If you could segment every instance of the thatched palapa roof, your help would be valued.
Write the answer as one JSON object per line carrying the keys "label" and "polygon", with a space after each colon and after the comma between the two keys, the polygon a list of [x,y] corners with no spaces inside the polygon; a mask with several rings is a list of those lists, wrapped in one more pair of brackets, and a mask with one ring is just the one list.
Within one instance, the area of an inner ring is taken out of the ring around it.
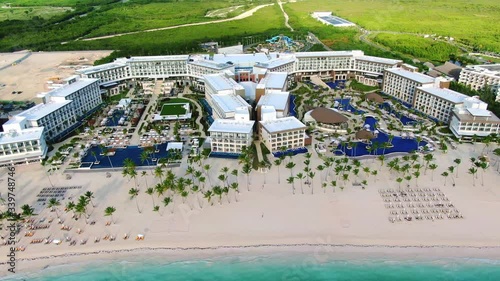
{"label": "thatched palapa roof", "polygon": [[358,139],[365,139],[367,140],[375,138],[374,134],[371,132],[367,130],[361,130],[357,132],[355,136]]}
{"label": "thatched palapa roof", "polygon": [[383,103],[384,101],[383,97],[376,93],[369,93],[366,95],[366,99],[367,99],[376,103]]}
{"label": "thatched palapa roof", "polygon": [[314,109],[310,114],[312,118],[313,118],[318,122],[326,124],[338,124],[347,122],[348,120],[345,116],[331,109],[327,108],[317,107],[319,108]]}

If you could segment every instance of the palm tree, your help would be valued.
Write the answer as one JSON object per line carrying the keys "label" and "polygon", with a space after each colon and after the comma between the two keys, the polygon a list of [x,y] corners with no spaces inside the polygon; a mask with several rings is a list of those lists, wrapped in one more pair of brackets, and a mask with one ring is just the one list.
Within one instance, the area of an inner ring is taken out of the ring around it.
{"label": "palm tree", "polygon": [[417,144],[416,152],[417,151],[418,151],[420,144],[421,141],[422,143],[422,137],[418,136],[416,136],[415,140]]}
{"label": "palm tree", "polygon": [[410,185],[410,181],[412,178],[412,176],[411,175],[407,175],[405,178],[405,179],[407,182],[407,187],[411,186]]}
{"label": "palm tree", "polygon": [[311,191],[312,193],[310,194],[314,194],[314,180],[313,182],[315,174],[315,173],[311,171],[311,172],[308,173],[308,177],[310,178],[309,185],[311,187]]}
{"label": "palm tree", "polygon": [[433,181],[433,177],[434,171],[435,170],[437,169],[438,165],[434,163],[433,163],[429,165],[429,169],[432,171],[431,176],[431,181]]}
{"label": "palm tree", "polygon": [[21,206],[22,214],[24,217],[28,217],[28,220],[31,220],[31,216],[35,215],[34,210],[30,205],[26,204]]}
{"label": "palm tree", "polygon": [[95,158],[95,160],[94,164],[98,164],[99,162],[96,156],[96,152],[95,151],[91,151],[91,155]]}
{"label": "palm tree", "polygon": [[[236,169],[234,169],[231,171],[231,175],[233,175],[235,179],[234,178],[235,182],[238,182],[238,170]],[[238,192],[239,194],[239,191]]]}
{"label": "palm tree", "polygon": [[445,178],[444,185],[445,187],[446,185],[446,179],[449,175],[449,173],[445,171],[440,175],[443,176]]}
{"label": "palm tree", "polygon": [[114,223],[113,214],[116,210],[116,208],[111,206],[109,206],[105,208],[104,213],[105,213],[104,216],[111,216],[112,223]]}
{"label": "palm tree", "polygon": [[399,177],[396,179],[396,181],[398,184],[398,188],[401,189],[401,183],[403,180],[403,178]]}
{"label": "palm tree", "polygon": [[[450,175],[453,175],[455,167],[456,166],[449,166],[448,169]],[[453,178],[453,176],[451,177],[453,186],[455,186],[455,182]]]}
{"label": "palm tree", "polygon": [[375,183],[377,178],[378,172],[377,170],[372,170],[371,174],[374,176],[375,180]]}
{"label": "palm tree", "polygon": [[[207,190],[204,194],[203,192],[204,198],[206,198],[209,204],[210,203],[211,203],[211,199],[213,194],[211,190]],[[212,206],[213,204],[213,203],[211,204]]]}
{"label": "palm tree", "polygon": [[92,207],[95,207],[93,203],[92,198],[94,198],[94,196],[93,192],[89,191],[88,191],[84,193],[84,195],[87,199],[92,205]]}
{"label": "palm tree", "polygon": [[454,158],[454,163],[456,163],[457,167],[457,169],[456,178],[458,178],[458,167],[461,163],[461,159],[459,158],[455,159]]}
{"label": "palm tree", "polygon": [[140,211],[138,204],[138,200],[137,198],[139,194],[139,190],[135,188],[131,188],[128,193],[130,195],[130,199],[134,199],[135,197],[136,201],[136,204],[138,212],[141,213],[141,209]]}
{"label": "palm tree", "polygon": [[150,166],[149,159],[148,161],[149,157],[149,154],[147,150],[145,149],[141,152],[140,156],[140,160],[143,165],[145,161],[149,167]]}
{"label": "palm tree", "polygon": [[300,185],[302,194],[304,194],[303,187],[303,179],[306,177],[300,172],[296,174],[296,178],[300,181]]}
{"label": "palm tree", "polygon": [[152,197],[153,207],[157,206],[156,205],[154,201],[154,195],[153,197],[154,192],[154,188],[150,187],[148,187],[145,191],[145,193],[151,196]]}
{"label": "palm tree", "polygon": [[67,212],[71,211],[75,211],[74,210],[76,206],[74,202],[72,201],[71,201],[67,203],[65,207],[65,211]]}
{"label": "palm tree", "polygon": [[278,167],[278,184],[280,184],[280,166],[282,162],[281,158],[279,158],[274,161],[274,165]]}
{"label": "palm tree", "polygon": [[290,162],[287,163],[285,167],[290,170],[290,176],[294,177],[293,176],[293,169],[296,165],[296,164],[290,161]]}
{"label": "palm tree", "polygon": [[470,169],[469,167],[468,173],[472,175],[473,181],[473,186],[475,186],[475,174],[476,174],[478,170],[476,168],[472,167]]}
{"label": "palm tree", "polygon": [[107,147],[103,145],[100,145],[101,151],[103,154],[103,155],[107,157],[109,162],[112,169],[114,169],[112,162],[110,159],[109,155],[109,151]]}
{"label": "palm tree", "polygon": [[160,215],[161,217],[162,215],[159,211],[160,207],[157,205],[153,207],[153,211],[156,212],[158,212]]}
{"label": "palm tree", "polygon": [[479,163],[479,169],[480,167],[482,171],[481,176],[482,174],[482,186],[484,186],[484,171],[488,168],[488,164],[485,160],[483,156],[482,159]]}
{"label": "palm tree", "polygon": [[59,219],[59,214],[57,210],[57,207],[60,206],[60,201],[55,198],[51,198],[48,203],[48,206],[47,207],[56,212],[56,215]]}
{"label": "palm tree", "polygon": [[247,179],[247,190],[250,191],[249,185],[250,183],[250,179],[249,177],[252,170],[252,168],[250,164],[249,163],[245,163],[243,166],[242,171],[245,175],[246,173]]}
{"label": "palm tree", "polygon": [[333,180],[330,182],[330,184],[332,187],[333,192],[335,192],[335,188],[337,185],[337,181]]}
{"label": "palm tree", "polygon": [[287,178],[287,182],[292,185],[292,194],[295,195],[294,182],[295,178],[292,176],[291,176]]}
{"label": "palm tree", "polygon": [[416,170],[413,174],[415,178],[415,182],[417,187],[418,187],[418,180],[417,182],[419,175],[420,177],[420,173],[418,169],[417,172]]}
{"label": "palm tree", "polygon": [[429,153],[424,156],[424,160],[426,163],[425,167],[424,174],[426,174],[426,172],[429,166],[430,161],[434,160],[433,159],[433,155]]}
{"label": "palm tree", "polygon": [[154,170],[154,176],[158,178],[159,178],[160,182],[162,181],[163,173],[163,169],[159,166],[157,166]]}
{"label": "palm tree", "polygon": [[237,203],[238,201],[237,197],[237,193],[239,193],[238,185],[239,186],[238,182],[232,182],[229,187],[235,191],[236,191],[235,195],[235,199]]}
{"label": "palm tree", "polygon": [[[164,199],[163,197],[163,201],[164,207],[167,207],[172,201],[173,200],[169,197],[165,197]],[[171,213],[175,212],[174,211],[174,208],[172,208]]]}

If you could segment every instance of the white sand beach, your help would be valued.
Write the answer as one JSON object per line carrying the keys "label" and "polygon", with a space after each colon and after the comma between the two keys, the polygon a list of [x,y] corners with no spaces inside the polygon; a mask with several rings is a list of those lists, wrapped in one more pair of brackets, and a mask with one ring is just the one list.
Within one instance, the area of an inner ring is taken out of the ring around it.
{"label": "white sand beach", "polygon": [[[321,180],[318,171],[314,181],[314,195],[305,183],[303,195],[300,190],[300,184],[295,181],[296,195],[292,195],[292,186],[285,181],[291,171],[280,166],[281,184],[278,184],[278,168],[274,167],[266,175],[254,170],[250,176],[250,192],[246,187],[246,176],[240,173],[238,180],[240,193],[229,191],[229,199],[223,195],[221,205],[216,197],[211,198],[214,203],[211,207],[205,199],[191,194],[183,205],[181,198],[174,198],[175,205],[166,207],[160,204],[160,212],[154,212],[152,198],[144,192],[146,188],[145,177],[138,177],[140,191],[137,203],[143,213],[138,213],[135,200],[129,199],[128,190],[134,186],[134,181],[123,177],[119,168],[108,179],[103,172],[70,173],[72,178],[67,180],[60,170],[49,177],[54,186],[83,186],[68,191],[58,211],[65,225],[71,227],[71,231],[63,231],[57,223],[56,213],[42,207],[36,208],[37,218],[54,219],[49,228],[37,230],[32,237],[21,237],[17,246],[25,246],[26,250],[18,253],[18,270],[25,271],[51,265],[96,258],[115,257],[124,251],[139,249],[138,254],[147,254],[150,248],[169,248],[175,253],[182,249],[251,246],[264,245],[341,245],[364,246],[402,247],[400,251],[406,251],[404,247],[444,247],[434,251],[444,250],[461,254],[457,249],[468,248],[475,254],[500,258],[500,225],[496,214],[500,213],[500,174],[496,171],[495,156],[490,157],[491,164],[484,174],[484,187],[481,183],[481,170],[473,187],[472,176],[466,172],[470,166],[469,157],[478,157],[483,149],[483,144],[460,144],[457,150],[450,150],[446,154],[436,151],[434,155],[438,166],[431,181],[431,170],[419,178],[417,187],[413,179],[410,184],[410,188],[439,188],[465,218],[453,219],[390,222],[388,218],[390,210],[386,208],[379,189],[399,188],[394,176],[376,160],[362,160],[363,165],[379,170],[377,177],[369,176],[366,190],[348,183],[344,189],[328,187],[325,193],[321,187]],[[49,187],[50,183],[42,167],[35,165],[16,167],[16,201],[18,205],[35,203],[37,193],[44,187]],[[65,213],[63,209],[70,196],[75,200],[86,191],[93,191],[95,207],[89,207],[90,220],[96,220],[95,225],[86,224],[83,218],[77,221],[71,219],[72,212]],[[212,184],[216,183],[221,167],[226,166],[232,169],[239,169],[237,160],[211,159],[206,160],[212,167],[210,171]],[[444,178],[440,175],[457,158],[461,158],[456,186],[452,186],[450,176],[445,187]],[[60,244],[30,244],[31,240],[47,237],[64,241],[68,237],[79,242],[71,247],[67,241]],[[107,206],[115,206],[114,223],[109,226],[104,225],[112,218],[103,216]],[[303,168],[304,155],[297,155],[291,159],[296,165],[294,172]],[[184,176],[187,163],[172,170],[178,176]],[[323,163],[313,151],[311,168]],[[6,169],[1,169],[0,184],[6,184]],[[149,174],[146,178],[150,186],[156,184],[157,180]],[[104,235],[116,236],[116,241],[103,240]],[[139,234],[144,235],[144,240],[137,241],[133,239]],[[0,246],[1,255],[7,252],[6,246]],[[80,240],[88,240],[85,245],[80,245]],[[155,204],[161,203],[154,194]],[[100,237],[100,242],[94,243],[95,237]],[[126,241],[122,237],[126,234],[130,236]],[[77,229],[81,229],[83,233],[77,235]],[[200,210],[199,201],[203,204]]]}

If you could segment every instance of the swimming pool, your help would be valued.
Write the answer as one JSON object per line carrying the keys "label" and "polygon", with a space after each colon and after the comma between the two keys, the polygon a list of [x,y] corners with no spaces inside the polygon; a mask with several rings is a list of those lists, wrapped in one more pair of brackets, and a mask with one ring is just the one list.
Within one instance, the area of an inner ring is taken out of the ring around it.
{"label": "swimming pool", "polygon": [[396,111],[389,103],[385,102],[381,104],[380,103],[379,108],[384,109],[395,116],[400,120],[403,125],[408,126],[409,126],[420,123],[416,120],[405,115],[400,112]]}
{"label": "swimming pool", "polygon": [[[92,163],[91,169],[123,167],[123,163],[125,159],[129,158],[134,162],[136,166],[156,166],[159,159],[168,157],[168,153],[166,149],[168,143],[162,143],[164,144],[159,144],[155,147],[159,152],[155,153],[151,153],[146,161],[142,162],[140,156],[144,149],[143,147],[135,146],[129,146],[125,148],[116,148],[113,156],[108,157],[100,154],[102,150],[100,146],[95,146],[89,149],[86,154],[81,160],[82,163]],[[99,164],[95,164],[96,158],[99,162]],[[95,158],[92,153],[93,152],[95,153]],[[156,158],[156,161],[153,161],[153,158]]]}
{"label": "swimming pool", "polygon": [[[379,130],[378,134],[375,138],[371,140],[371,144],[367,144],[360,142],[355,142],[358,144],[349,148],[347,143],[343,144],[339,144],[334,150],[335,155],[345,155],[353,157],[359,156],[370,155],[377,155],[388,154],[398,152],[404,152],[408,153],[414,151],[418,151],[419,147],[423,147],[427,145],[428,142],[422,141],[418,144],[415,138],[403,138],[395,135],[390,143],[392,147],[384,148],[377,148],[373,151],[370,152],[370,147],[376,147],[381,145],[389,142],[389,135],[384,132]],[[377,121],[374,117],[366,117],[365,125],[369,125],[372,132],[376,129],[376,125]]]}
{"label": "swimming pool", "polygon": [[339,105],[337,108],[337,109],[347,111],[357,115],[360,115],[365,113],[367,112],[358,109],[352,106],[351,102],[350,104],[351,98],[345,98],[343,99],[335,99],[336,103],[337,101]]}

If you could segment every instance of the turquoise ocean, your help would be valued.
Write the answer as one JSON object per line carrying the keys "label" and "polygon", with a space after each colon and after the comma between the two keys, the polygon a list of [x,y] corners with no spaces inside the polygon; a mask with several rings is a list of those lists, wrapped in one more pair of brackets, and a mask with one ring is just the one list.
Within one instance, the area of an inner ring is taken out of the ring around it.
{"label": "turquoise ocean", "polygon": [[60,265],[49,267],[35,273],[22,273],[16,276],[11,276],[0,280],[67,281],[144,280],[192,281],[215,280],[219,281],[232,280],[245,281],[249,280],[268,281],[274,280],[291,281],[321,281],[325,280],[354,281],[411,281],[415,280],[436,281],[500,281],[500,260],[458,258],[418,260],[393,260],[389,257],[364,259],[342,259],[331,257],[318,259],[312,254],[306,254],[272,253],[272,254],[250,256],[233,254],[200,259],[174,261],[167,256],[155,255],[151,257],[131,257],[118,260],[99,260],[98,256],[93,257],[91,262]]}

